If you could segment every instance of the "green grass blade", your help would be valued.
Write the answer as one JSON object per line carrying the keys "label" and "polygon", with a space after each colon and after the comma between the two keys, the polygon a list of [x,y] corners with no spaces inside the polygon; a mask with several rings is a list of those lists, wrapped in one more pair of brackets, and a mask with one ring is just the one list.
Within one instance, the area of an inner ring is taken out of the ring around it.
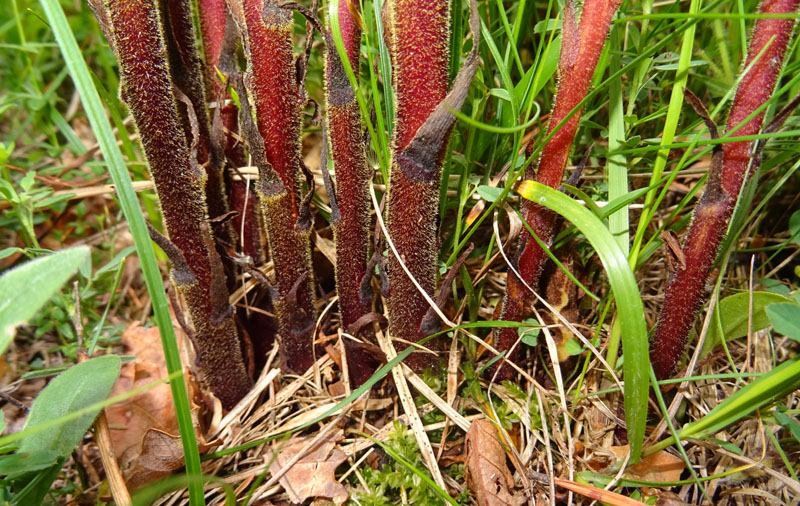
{"label": "green grass blade", "polygon": [[[676,132],[683,102],[683,89],[687,82],[694,43],[696,25],[692,25],[684,31],[679,61],[663,131],[661,137],[662,146],[672,143]],[[645,200],[645,207],[639,220],[630,255],[630,264],[635,267],[644,234],[655,211],[653,205],[657,192],[654,188],[647,196]],[[670,149],[665,148],[659,151],[652,172],[650,184],[660,180],[667,163]],[[689,14],[697,14],[700,9],[701,0],[692,0],[689,9]]]}
{"label": "green grass blade", "polygon": [[512,118],[518,118],[519,105],[517,102],[513,82],[510,76],[510,73],[499,50],[496,45],[487,26],[481,18],[481,40],[485,42],[491,53],[494,59],[503,84],[509,95],[512,109]]}
{"label": "green grass blade", "polygon": [[[794,357],[750,383],[725,400],[700,419],[692,423],[686,425],[678,431],[678,435],[681,439],[706,437],[751,414],[756,410],[774,401],[787,395],[800,387],[800,357]],[[652,454],[675,443],[674,437],[670,437],[648,448],[647,453]]]}
{"label": "green grass blade", "polygon": [[[618,76],[609,82],[609,126],[608,149],[611,151],[619,149],[624,146],[625,140],[624,109],[622,91],[622,76]],[[608,157],[607,174],[609,193],[609,202],[628,193],[627,161],[625,155],[616,155]],[[629,218],[627,206],[616,211],[609,216],[609,228],[625,254],[629,252]],[[620,53],[617,51],[621,49],[620,34],[624,32],[624,27],[617,25],[611,31],[611,44],[613,49],[610,55],[610,65],[613,71],[622,67]]]}
{"label": "green grass blade", "polygon": [[626,257],[608,229],[592,212],[558,191],[533,181],[524,181],[519,187],[519,194],[523,197],[546,207],[563,216],[581,231],[594,248],[603,263],[617,303],[618,321],[621,326],[623,339],[625,392],[624,397],[628,436],[631,446],[631,462],[636,462],[640,456],[644,437],[647,413],[649,382],[649,345],[643,307],[637,283]]}
{"label": "green grass blade", "polygon": [[[375,146],[380,146],[377,136],[384,134],[381,132],[376,132],[369,115],[369,109],[365,98],[350,62],[345,48],[338,17],[339,0],[332,0],[328,7],[330,28],[335,47],[352,88],[355,92],[357,101],[362,115],[362,121],[364,121]],[[388,181],[388,174],[389,160],[385,158],[385,153],[380,149],[376,151],[385,181]]]}
{"label": "green grass blade", "polygon": [[[167,368],[170,375],[170,384],[185,457],[187,474],[192,477],[201,475],[200,459],[191,416],[188,397],[182,373],[182,366],[172,325],[162,279],[142,213],[125,164],[90,73],[58,0],[40,0],[75,85],[80,95],[86,114],[107,162],[111,176],[116,188],[121,207],[128,223],[141,264],[142,271],[152,303],[155,319],[159,329]],[[189,483],[190,505],[197,506],[204,504],[202,480],[194,479]]]}

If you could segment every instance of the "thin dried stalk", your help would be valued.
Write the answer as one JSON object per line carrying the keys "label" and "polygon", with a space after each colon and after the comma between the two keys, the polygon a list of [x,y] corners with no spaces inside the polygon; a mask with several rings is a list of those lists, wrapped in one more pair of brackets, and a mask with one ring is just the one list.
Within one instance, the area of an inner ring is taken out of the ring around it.
{"label": "thin dried stalk", "polygon": [[[685,351],[689,333],[697,315],[706,300],[706,284],[729,225],[741,188],[751,174],[759,168],[761,160],[759,149],[754,141],[726,142],[715,151],[705,191],[694,210],[692,224],[682,250],[686,262],[671,273],[662,308],[651,344],[651,361],[657,377],[663,379],[670,377]],[[727,131],[731,131],[760,107],[772,96],[783,66],[784,58],[795,23],[795,19],[758,19],[752,35],[744,68],[749,69],[741,78],[728,119]],[[759,11],[765,14],[793,13],[798,10],[800,0],[764,0]],[[761,128],[765,114],[763,110],[735,131],[736,137],[757,134]],[[717,130],[697,100],[689,99],[690,103],[704,116],[714,137]],[[780,113],[776,118],[779,123],[784,119]]]}
{"label": "thin dried stalk", "polygon": [[[371,310],[373,294],[362,290],[362,282],[367,274],[371,201],[369,193],[373,170],[367,164],[359,105],[336,48],[328,44],[326,48],[326,82],[327,128],[336,178],[335,190],[330,194],[332,211],[331,222],[334,233],[337,260],[335,268],[336,281],[342,328],[349,332],[352,326]],[[349,63],[357,78],[359,74],[359,53],[362,29],[358,5],[351,0],[340,0],[338,7],[338,20]],[[369,354],[358,348],[357,343],[347,338],[345,345],[351,384],[357,387],[369,378],[378,364]],[[366,328],[364,334],[371,334]]]}
{"label": "thin dried stalk", "polygon": [[[246,136],[253,161],[259,168],[259,181],[256,187],[267,232],[271,255],[275,266],[277,292],[272,297],[278,321],[282,366],[286,370],[302,373],[313,364],[313,334],[315,314],[310,246],[311,221],[308,208],[309,196],[302,198],[300,191],[301,160],[300,155],[301,108],[306,99],[298,82],[292,50],[292,36],[293,20],[291,11],[281,8],[275,0],[231,0],[230,7],[241,34],[249,69],[244,79],[245,97],[239,97],[242,104],[241,126]],[[254,105],[257,135],[252,135],[250,109],[244,106],[246,101]]]}
{"label": "thin dried stalk", "polygon": [[184,298],[193,332],[198,365],[211,389],[226,408],[230,408],[247,393],[252,384],[243,363],[237,330],[228,297],[222,265],[214,245],[207,216],[205,191],[206,176],[191,155],[185,131],[181,125],[163,31],[165,25],[156,0],[140,1],[111,0],[105,5],[122,78],[122,95],[130,109],[140,133],[145,153],[161,204],[165,226],[172,242],[163,244],[171,258],[173,283]]}
{"label": "thin dried stalk", "polygon": [[[611,20],[620,4],[619,0],[588,0],[584,2],[579,25],[575,23],[574,0],[568,0],[564,14],[561,51],[559,63],[559,80],[556,101],[550,116],[548,135],[583,100],[589,90],[595,69],[607,37]],[[549,256],[523,228],[516,264],[521,280],[513,271],[509,271],[506,290],[500,320],[522,321],[534,296],[525,285],[536,286]],[[533,179],[554,188],[560,185],[581,115],[581,109],[568,119],[543,148],[537,170],[532,165],[526,170],[525,179]],[[556,215],[531,201],[524,200],[522,206],[523,217],[546,246],[551,245],[555,235]],[[511,327],[495,330],[498,337],[497,350],[509,352],[506,359],[516,362],[519,356],[519,346],[512,348],[518,339],[518,329]],[[511,367],[500,367],[497,379],[506,379],[512,374]]]}

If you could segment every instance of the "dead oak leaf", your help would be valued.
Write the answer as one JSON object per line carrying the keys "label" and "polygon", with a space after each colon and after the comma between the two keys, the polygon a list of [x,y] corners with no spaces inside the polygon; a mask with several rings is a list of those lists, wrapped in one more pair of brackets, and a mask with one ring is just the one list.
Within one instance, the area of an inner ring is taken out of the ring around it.
{"label": "dead oak leaf", "polygon": [[348,490],[335,479],[335,469],[347,459],[346,454],[336,447],[335,439],[324,440],[308,451],[307,447],[312,442],[312,438],[299,438],[289,442],[279,449],[278,456],[270,467],[271,474],[277,474],[294,458],[302,452],[306,452],[279,480],[293,503],[302,504],[307,498],[329,498],[338,506],[346,502],[349,496]]}
{"label": "dead oak leaf", "polygon": [[[109,426],[113,451],[118,457],[123,475],[129,488],[135,490],[184,466],[182,447],[178,429],[170,385],[163,383],[105,409]],[[123,364],[120,375],[112,391],[112,395],[122,394],[136,388],[143,387],[168,376],[158,327],[142,327],[134,323],[123,333],[122,342],[128,354],[136,358]],[[199,407],[192,402],[191,407],[195,429],[201,448],[205,445],[197,419]],[[176,335],[179,345],[185,344],[182,332],[176,327]],[[187,376],[187,387],[190,392],[194,391],[193,385]]]}
{"label": "dead oak leaf", "polygon": [[[155,429],[177,435],[178,429],[173,401],[169,384],[164,383],[105,409],[111,432],[113,449],[116,455],[121,456],[130,449],[138,446],[149,429]],[[168,372],[162,349],[158,327],[144,327],[134,324],[123,333],[122,342],[127,354],[134,356],[134,360],[124,363],[119,377],[112,391],[112,395],[118,395],[149,384],[167,376]]]}
{"label": "dead oak leaf", "polygon": [[506,464],[506,454],[497,435],[497,429],[491,421],[483,419],[473,421],[467,433],[465,442],[466,454],[466,479],[468,488],[473,494],[479,506],[518,506],[524,502],[525,498],[520,495],[515,496],[512,491],[514,484],[513,478]]}

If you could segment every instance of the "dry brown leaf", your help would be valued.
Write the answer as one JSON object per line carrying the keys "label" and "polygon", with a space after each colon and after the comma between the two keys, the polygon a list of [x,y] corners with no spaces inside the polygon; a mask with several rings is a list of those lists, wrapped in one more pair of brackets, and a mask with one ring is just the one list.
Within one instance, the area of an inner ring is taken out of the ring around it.
{"label": "dry brown leaf", "polygon": [[[106,409],[106,414],[111,431],[112,444],[116,455],[121,456],[131,448],[139,445],[148,429],[152,428],[175,434],[178,430],[169,384],[162,384],[120,403],[114,405]],[[160,341],[160,336],[157,327],[146,328],[135,325],[130,327],[123,333],[122,340],[126,353],[135,356],[135,359],[122,365],[120,375],[112,391],[112,395],[119,395],[138,387],[143,386],[168,375]]]}
{"label": "dry brown leaf", "polygon": [[149,429],[141,439],[141,445],[137,447],[132,447],[120,457],[120,464],[127,486],[133,490],[166,476],[184,466],[184,459],[181,438],[156,429]]}
{"label": "dry brown leaf", "polygon": [[[329,498],[338,506],[346,502],[349,496],[348,490],[335,479],[335,469],[346,460],[347,456],[337,447],[334,439],[328,439],[319,443],[298,460],[279,480],[293,503],[300,504],[309,498]],[[275,474],[281,471],[295,456],[304,451],[314,438],[306,437],[292,440],[279,449],[279,455],[270,467],[271,473]]]}
{"label": "dry brown leaf", "polygon": [[[656,482],[669,482],[680,481],[685,465],[682,459],[664,450],[642,458],[640,462],[635,465],[629,467],[625,472],[624,476],[631,479]],[[629,452],[629,445],[622,446],[611,446],[611,450],[619,460],[625,459]]]}
{"label": "dry brown leaf", "polygon": [[[106,409],[113,450],[118,459],[128,486],[133,489],[166,475],[183,466],[183,454],[179,436],[172,436],[179,433],[170,386],[164,383]],[[146,328],[133,324],[123,333],[122,342],[128,354],[135,356],[134,360],[123,364],[120,375],[112,391],[112,395],[121,394],[168,376],[158,329],[154,327]],[[176,327],[176,335],[180,343],[183,333]],[[196,414],[197,408],[192,404],[192,411]]]}
{"label": "dry brown leaf", "polygon": [[514,480],[506,464],[506,454],[497,435],[497,430],[493,423],[486,419],[472,421],[466,436],[466,479],[468,488],[473,494],[479,506],[516,506],[521,504],[526,500],[521,496],[515,496],[511,491],[514,486]]}
{"label": "dry brown leaf", "polygon": [[[173,435],[157,429],[148,429],[143,436],[140,444],[129,449],[119,458],[121,470],[129,489],[134,490],[168,475],[184,466],[184,452],[180,435]],[[212,446],[201,442],[198,448],[200,452],[204,452]]]}
{"label": "dry brown leaf", "polygon": [[[655,493],[658,497],[656,504],[656,506],[691,506],[691,504],[683,501],[679,495],[673,492],[665,490],[660,490]],[[710,506],[708,503],[704,503],[699,506]]]}
{"label": "dry brown leaf", "polygon": [[658,497],[656,504],[656,506],[691,506],[684,501],[676,494],[672,492],[668,491],[661,491],[657,493]]}

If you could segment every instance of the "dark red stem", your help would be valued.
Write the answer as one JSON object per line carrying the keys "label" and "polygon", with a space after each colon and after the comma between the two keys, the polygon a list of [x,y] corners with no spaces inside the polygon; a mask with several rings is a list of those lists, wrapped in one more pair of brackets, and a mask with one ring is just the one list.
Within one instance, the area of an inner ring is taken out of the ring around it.
{"label": "dark red stem", "polygon": [[[363,138],[360,109],[355,95],[335,47],[327,47],[326,90],[328,132],[336,178],[334,209],[331,221],[335,237],[337,260],[335,270],[342,329],[346,332],[363,316],[371,311],[372,299],[361,292],[361,284],[367,270],[371,203],[369,189],[372,178],[372,171],[367,163]],[[358,6],[350,0],[340,0],[338,8],[338,22],[349,62],[356,76],[359,76],[359,53],[361,37],[360,19],[356,17]],[[351,384],[358,387],[371,376],[377,364],[373,358],[358,347],[356,342],[346,338],[345,345]],[[372,335],[368,328],[364,330],[362,336]]]}
{"label": "dark red stem", "polygon": [[[411,142],[417,132],[448,93],[450,0],[395,0],[391,2],[390,50],[392,61],[396,109],[396,119],[392,146],[393,156],[387,210],[387,224],[388,232],[401,258],[423,290],[433,297],[435,291],[438,244],[439,192],[443,154],[448,142],[443,143],[434,167],[425,167],[423,175],[408,158],[397,157]],[[390,253],[388,273],[389,285],[388,309],[389,331],[392,338],[415,342],[427,336],[421,324],[429,308],[429,304],[401,267],[396,256]],[[420,370],[434,363],[434,355],[415,351],[406,362],[414,369]],[[398,342],[398,349],[406,347]]]}
{"label": "dark red stem", "polygon": [[[693,220],[682,250],[686,260],[685,267],[678,267],[670,276],[663,305],[651,343],[651,362],[658,378],[662,380],[671,376],[685,351],[688,337],[697,315],[706,300],[706,284],[724,238],[742,186],[760,164],[760,157],[753,157],[754,141],[724,142],[720,166],[712,166],[704,193],[694,210]],[[795,23],[795,19],[758,19],[752,35],[744,68],[750,68],[740,81],[729,116],[726,131],[730,132],[768,100],[772,96],[783,66],[784,57]],[[765,0],[761,6],[760,13],[772,14],[797,12],[800,0]],[[764,115],[763,110],[735,131],[734,136],[756,135],[762,127]]]}
{"label": "dark red stem", "polygon": [[[313,290],[313,276],[310,252],[310,224],[301,222],[302,205],[300,192],[301,158],[301,112],[305,101],[299,89],[292,50],[292,31],[294,24],[291,11],[281,8],[276,0],[244,0],[233,12],[242,31],[248,65],[246,85],[255,108],[256,124],[264,145],[267,167],[262,164],[258,192],[275,272],[277,292],[273,300],[278,321],[283,368],[302,374],[314,361],[313,332],[316,318]],[[276,174],[282,188],[267,183],[268,174]]]}
{"label": "dark red stem", "polygon": [[164,23],[156,1],[109,0],[107,7],[123,84],[122,94],[130,109],[140,134],[145,153],[160,201],[166,229],[181,258],[173,258],[173,281],[185,300],[194,334],[198,364],[206,381],[225,407],[229,409],[250,390],[251,383],[243,362],[232,308],[229,304],[223,268],[215,249],[207,216],[204,188],[205,175],[191,156],[186,135],[180,122],[162,28]]}
{"label": "dark red stem", "polygon": [[[565,8],[562,37],[562,45],[559,63],[559,79],[556,100],[549,119],[548,134],[552,132],[585,97],[589,90],[594,72],[608,33],[611,20],[619,5],[619,0],[588,0],[584,3],[579,26],[575,22],[573,1],[569,0]],[[523,228],[516,265],[522,280],[511,269],[508,274],[507,287],[500,320],[522,322],[534,297],[525,284],[535,289],[548,255]],[[554,188],[560,186],[582,111],[578,109],[553,135],[542,151],[537,170],[531,165],[526,171],[525,179],[535,179],[539,182]],[[551,245],[554,238],[556,215],[531,201],[523,200],[522,211],[524,218],[544,244]],[[495,331],[499,335],[496,344],[498,350],[508,352],[507,359],[517,363],[520,347],[517,343],[519,336],[517,328],[507,327]],[[503,365],[498,372],[498,379],[507,379],[512,375],[512,368]]]}

